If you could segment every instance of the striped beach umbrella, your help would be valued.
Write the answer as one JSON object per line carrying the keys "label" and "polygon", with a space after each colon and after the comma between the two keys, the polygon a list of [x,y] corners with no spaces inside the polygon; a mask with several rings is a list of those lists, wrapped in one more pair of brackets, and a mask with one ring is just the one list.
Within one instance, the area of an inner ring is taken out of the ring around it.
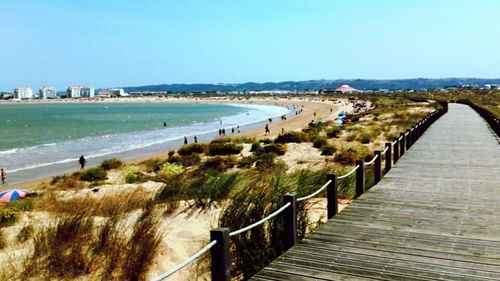
{"label": "striped beach umbrella", "polygon": [[6,202],[8,203],[16,200],[25,196],[28,192],[27,190],[15,189],[11,189],[13,190],[9,190],[1,192],[0,193],[0,202]]}

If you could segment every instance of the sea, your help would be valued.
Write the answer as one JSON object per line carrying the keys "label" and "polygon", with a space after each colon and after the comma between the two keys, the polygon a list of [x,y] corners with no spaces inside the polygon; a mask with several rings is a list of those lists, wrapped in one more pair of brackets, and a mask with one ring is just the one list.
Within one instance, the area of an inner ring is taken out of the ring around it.
{"label": "sea", "polygon": [[243,131],[261,125],[269,118],[274,118],[290,113],[286,107],[246,104],[140,103],[47,103],[43,104],[0,104],[0,167],[6,169],[10,184],[35,180],[62,173],[78,170],[78,158],[83,154],[90,166],[99,164],[102,160],[117,157],[125,160],[152,155],[156,153],[182,146],[185,135],[191,144],[195,135],[202,142],[218,136],[218,130],[222,128],[226,129],[226,135],[231,135],[233,127],[237,135],[237,126]]}

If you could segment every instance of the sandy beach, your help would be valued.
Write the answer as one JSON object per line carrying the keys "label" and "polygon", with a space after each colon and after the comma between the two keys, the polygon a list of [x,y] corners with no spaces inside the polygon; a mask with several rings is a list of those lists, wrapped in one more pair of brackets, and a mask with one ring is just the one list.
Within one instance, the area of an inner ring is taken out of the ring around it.
{"label": "sandy beach", "polygon": [[[268,105],[279,106],[302,109],[302,113],[298,115],[290,114],[285,121],[275,117],[269,125],[270,134],[266,135],[264,129],[265,123],[257,123],[253,124],[247,128],[243,128],[240,134],[225,134],[228,136],[240,136],[261,138],[266,137],[274,138],[283,130],[288,131],[304,129],[311,120],[320,119],[334,119],[340,111],[344,110],[348,111],[353,110],[351,106],[336,102],[311,98],[290,98],[260,97],[240,98],[226,97],[204,98],[195,98],[181,97],[177,98],[135,97],[133,98],[122,98],[90,100],[59,100],[37,101],[37,103],[67,103],[71,102],[76,103],[195,103],[234,104],[238,103],[243,104]],[[51,172],[48,169],[43,177],[35,180],[21,182],[0,187],[0,190],[15,188],[21,188],[32,190],[44,182],[49,182],[53,176],[63,173],[57,171]],[[153,153],[145,153],[141,155],[124,161],[131,164],[138,163],[153,158],[166,158],[168,151],[179,148],[182,144],[179,140],[179,144],[173,147],[169,147],[164,150]],[[77,160],[75,157],[74,168],[73,172],[79,170]],[[200,141],[208,141],[214,137],[203,139]]]}

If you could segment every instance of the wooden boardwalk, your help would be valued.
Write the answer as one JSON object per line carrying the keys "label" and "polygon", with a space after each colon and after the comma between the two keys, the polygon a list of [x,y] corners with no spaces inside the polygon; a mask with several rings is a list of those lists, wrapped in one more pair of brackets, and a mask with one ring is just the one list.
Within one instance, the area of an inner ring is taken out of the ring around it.
{"label": "wooden boardwalk", "polygon": [[485,121],[469,107],[464,105],[450,104],[448,113],[435,122],[399,161],[380,183],[356,200],[339,214],[254,276],[252,280],[460,280],[500,280],[500,146],[498,140],[489,129]]}

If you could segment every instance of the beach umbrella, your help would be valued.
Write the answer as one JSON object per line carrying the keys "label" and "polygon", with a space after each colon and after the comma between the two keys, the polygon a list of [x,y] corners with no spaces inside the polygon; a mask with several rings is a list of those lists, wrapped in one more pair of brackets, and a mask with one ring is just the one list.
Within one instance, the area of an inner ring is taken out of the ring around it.
{"label": "beach umbrella", "polygon": [[13,190],[9,190],[1,192],[0,193],[0,202],[6,202],[8,203],[16,200],[25,196],[28,192],[27,190],[17,189],[11,189]]}

